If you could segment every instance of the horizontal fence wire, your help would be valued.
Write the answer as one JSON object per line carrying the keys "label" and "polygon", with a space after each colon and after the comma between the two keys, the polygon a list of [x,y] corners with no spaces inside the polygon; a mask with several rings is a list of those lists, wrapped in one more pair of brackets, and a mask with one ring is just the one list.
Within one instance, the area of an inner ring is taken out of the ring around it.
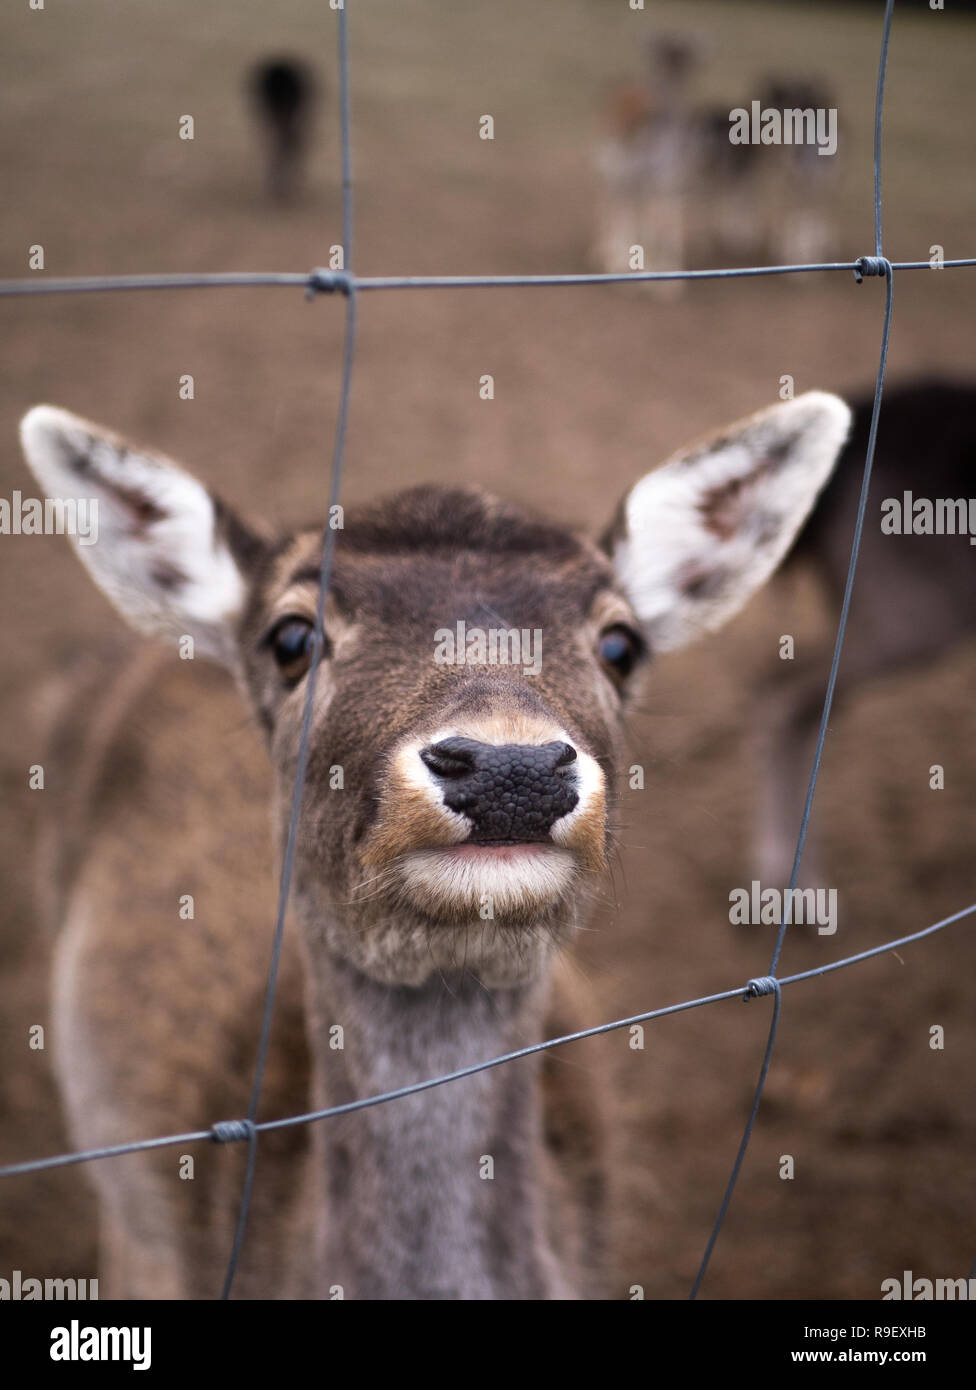
{"label": "horizontal fence wire", "polygon": [[[758,977],[730,989],[655,1009],[550,1039],[401,1088],[314,1111],[256,1123],[253,1127],[257,1133],[272,1132],[325,1120],[413,1095],[561,1046],[716,1003],[737,999],[746,1001],[772,991],[764,986],[770,977]],[[248,1121],[220,1121],[208,1128],[20,1162],[0,1168],[0,1178],[18,1176],[155,1149],[205,1141],[226,1142],[248,1139]],[[939,932],[976,913],[975,903],[925,928],[858,953],[777,979],[780,987],[807,981],[894,951]]]}
{"label": "horizontal fence wire", "polygon": [[[851,261],[667,271],[643,271],[579,274],[476,276],[355,276],[351,272],[316,269],[305,273],[291,272],[160,274],[73,277],[43,280],[27,278],[0,280],[0,297],[184,289],[291,287],[304,289],[310,298],[318,294],[402,290],[595,286],[613,284],[748,278],[805,273],[846,271],[856,276],[875,274],[864,257]],[[892,270],[939,270],[976,266],[976,258],[931,261],[927,260],[890,262]]]}
{"label": "horizontal fence wire", "polygon": [[[564,287],[650,282],[731,279],[819,272],[849,271],[858,282],[873,276],[886,280],[881,347],[869,436],[848,571],[824,704],[789,884],[795,889],[817,784],[845,635],[865,516],[881,406],[892,315],[894,271],[975,267],[976,258],[892,262],[883,257],[881,172],[884,89],[894,0],[886,0],[874,117],[874,194],[875,254],[850,261],[687,270],[578,274],[480,276],[356,276],[352,270],[353,222],[348,40],[348,1],[337,9],[344,270],[316,268],[309,272],[252,272],[114,275],[0,281],[0,297],[211,288],[299,288],[311,299],[320,294],[340,294],[347,303],[342,370],[332,458],[329,506],[337,504],[341,484],[355,350],[358,293],[378,290]],[[296,772],[279,884],[278,902],[248,1117],[216,1122],[208,1128],[0,1166],[0,1178],[30,1174],[128,1154],[205,1141],[248,1144],[248,1155],[233,1243],[221,1297],[228,1299],[241,1253],[256,1172],[258,1135],[313,1123],[400,1099],[571,1043],[715,1003],[773,995],[774,1005],[758,1081],[740,1146],[689,1298],[697,1297],[731,1201],[756,1120],[776,1040],[785,986],[817,978],[919,941],[976,914],[975,903],[923,929],[846,957],[784,977],[776,974],[788,924],[783,914],[768,974],[729,989],[557,1037],[390,1091],[307,1113],[259,1122],[256,1118],[263,1084],[309,750],[312,708],[323,648],[321,633],[334,553],[335,534],[327,525],[323,533],[317,609],[316,638],[304,704]]]}

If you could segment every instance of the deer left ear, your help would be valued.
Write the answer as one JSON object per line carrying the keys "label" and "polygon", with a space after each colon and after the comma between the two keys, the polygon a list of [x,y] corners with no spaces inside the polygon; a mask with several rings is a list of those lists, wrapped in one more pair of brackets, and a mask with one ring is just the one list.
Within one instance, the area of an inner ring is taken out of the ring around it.
{"label": "deer left ear", "polygon": [[70,534],[72,546],[95,580],[124,617],[139,631],[170,638],[192,635],[201,654],[233,668],[237,661],[236,629],[248,592],[249,572],[259,560],[262,541],[192,476],[168,459],[130,447],[116,435],[66,411],[49,406],[37,406],[21,422],[21,440],[26,460],[49,498],[86,505],[93,524],[87,537]]}
{"label": "deer left ear", "polygon": [[701,446],[679,454],[642,479],[626,497],[605,542],[634,610],[643,622],[652,650],[676,650],[704,632],[715,630],[736,614],[784,558],[834,467],[850,427],[851,411],[836,395],[809,392],[735,424]]}

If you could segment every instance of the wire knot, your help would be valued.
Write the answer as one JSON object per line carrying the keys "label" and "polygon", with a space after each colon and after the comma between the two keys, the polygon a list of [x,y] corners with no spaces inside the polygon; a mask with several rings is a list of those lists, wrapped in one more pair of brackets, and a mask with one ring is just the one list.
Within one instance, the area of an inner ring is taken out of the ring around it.
{"label": "wire knot", "polygon": [[775,993],[779,987],[779,982],[774,976],[755,977],[748,981],[744,996],[745,1000]]}
{"label": "wire knot", "polygon": [[352,291],[352,276],[347,270],[333,270],[322,268],[316,268],[309,274],[306,292],[306,298],[311,299],[318,293],[339,293],[348,297]]}
{"label": "wire knot", "polygon": [[217,1122],[211,1127],[211,1139],[217,1143],[225,1143],[238,1142],[252,1139],[256,1133],[254,1122],[248,1119]]}
{"label": "wire knot", "polygon": [[871,277],[890,276],[892,269],[890,261],[882,256],[863,256],[856,261],[853,268],[856,283],[860,284],[864,277]]}

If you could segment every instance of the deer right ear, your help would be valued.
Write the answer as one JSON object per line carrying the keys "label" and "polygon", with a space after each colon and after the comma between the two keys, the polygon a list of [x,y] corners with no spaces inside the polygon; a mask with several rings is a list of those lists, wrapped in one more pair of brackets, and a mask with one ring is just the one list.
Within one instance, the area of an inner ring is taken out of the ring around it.
{"label": "deer right ear", "polygon": [[257,559],[263,545],[194,478],[166,458],[131,449],[118,437],[66,411],[49,406],[36,406],[21,420],[20,435],[25,458],[48,497],[74,506],[76,517],[86,508],[87,526],[67,531],[78,556],[122,615],[140,631],[175,638],[191,635],[199,653],[232,667],[236,664],[236,628],[248,592],[244,570]]}
{"label": "deer right ear", "polygon": [[626,497],[605,542],[633,608],[643,622],[652,650],[672,650],[720,626],[740,610],[786,555],[833,468],[849,431],[851,411],[837,396],[822,392],[810,392],[736,423],[702,446],[679,454],[641,480]]}

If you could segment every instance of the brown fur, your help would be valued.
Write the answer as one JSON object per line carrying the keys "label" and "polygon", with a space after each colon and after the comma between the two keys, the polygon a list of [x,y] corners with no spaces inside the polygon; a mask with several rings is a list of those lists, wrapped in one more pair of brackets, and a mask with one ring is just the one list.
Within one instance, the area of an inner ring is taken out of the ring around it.
{"label": "brown fur", "polygon": [[[77,553],[123,614],[170,645],[109,666],[98,712],[80,692],[66,698],[47,767],[60,821],[44,838],[44,862],[56,884],[45,900],[58,928],[54,977],[55,1060],[75,1143],[84,1148],[205,1127],[247,1114],[280,867],[307,711],[308,751],[272,1040],[258,1118],[275,1118],[366,1099],[524,1048],[585,1023],[557,957],[573,939],[613,838],[612,798],[631,674],[654,641],[673,648],[733,615],[781,558],[837,455],[849,415],[837,398],[812,393],[741,423],[729,440],[641,480],[631,495],[635,512],[613,555],[520,509],[473,491],[419,488],[347,516],[336,539],[314,691],[309,673],[323,539],[317,531],[266,540],[167,460],[140,454],[67,412],[39,406],[22,423],[23,446],[40,482],[57,496],[94,491],[102,509],[99,542]],[[604,1170],[600,1110],[582,1068],[536,1054],[403,1098],[261,1137],[253,1208],[236,1290],[239,1296],[475,1299],[601,1297]],[[215,1296],[230,1246],[245,1153],[207,1145],[142,1153],[89,1169],[100,1195],[107,1290],[142,1297]],[[459,625],[541,635],[545,648],[520,665],[446,660],[438,644]],[[478,797],[501,822],[485,840],[471,802],[443,791],[465,760],[432,752],[451,743],[496,758]],[[741,524],[728,545],[701,523],[703,505],[734,493]],[[186,656],[185,635],[236,679]],[[531,794],[538,805],[511,840],[515,807]],[[720,579],[720,602],[682,592],[692,574],[703,591]]]}
{"label": "brown fur", "polygon": [[[107,1142],[198,1127],[246,1113],[273,917],[274,864],[267,820],[271,773],[225,674],[152,648],[124,664],[103,697],[104,713],[91,731],[82,803],[61,829],[75,910],[58,943],[58,992],[65,1011],[60,1069],[79,1141]],[[510,674],[444,672],[429,662],[437,606],[486,623],[497,608],[512,622],[575,635],[591,595],[627,613],[605,558],[589,546],[490,502],[477,514],[473,496],[423,493],[357,522],[339,537],[330,612],[336,674],[320,673],[328,720],[316,718],[303,835],[307,858],[333,883],[336,901],[349,899],[363,870],[438,833],[420,799],[415,814],[399,789],[382,781],[386,751],[415,724],[466,716],[482,735],[493,721],[511,737],[557,728],[554,716],[609,759],[614,741],[573,641],[547,655],[537,692],[520,690]],[[104,1278],[114,1294],[211,1297],[218,1292],[240,1184],[242,1153],[195,1146],[195,1180],[179,1182],[176,1150],[132,1158],[121,1182],[118,1163],[92,1171],[107,1208]],[[502,1173],[482,1184],[474,1159],[489,1151],[501,1165],[508,1144],[529,1146],[519,1160],[537,1166],[547,1152],[548,1190],[560,1198],[539,1224],[563,1259],[557,1288],[599,1296],[600,1128],[585,1071],[531,1059],[512,1071],[511,1118],[478,1141],[467,1176],[498,1239],[497,1206],[519,1206]],[[324,1236],[300,1216],[322,1171],[343,1172],[376,1126],[369,1115],[262,1139],[255,1199],[236,1296],[328,1296],[332,1284],[375,1296],[407,1296],[376,1279],[386,1234],[346,1233],[355,1277],[315,1269]],[[400,911],[388,928],[370,931],[376,903],[367,897],[344,979],[403,970],[404,933],[416,933],[419,953],[452,995],[478,989],[479,949],[489,973],[493,953],[510,979],[511,1021],[484,1025],[466,1009],[464,1052],[443,1045],[436,1066],[449,1069],[581,1024],[556,987],[552,1020],[527,1024],[540,957],[532,940],[517,941],[505,924],[449,937],[432,951],[427,927]],[[314,1076],[306,1038],[306,1014],[346,1028],[346,1056],[355,1048],[356,1020],[303,990],[308,945],[289,923],[261,1116],[274,1118],[377,1089],[364,1075],[362,1086]],[[274,746],[293,736],[301,694],[281,695],[260,644],[271,613],[314,610],[318,534],[311,533],[269,554],[242,629],[248,680]],[[495,1291],[542,1297],[555,1274],[529,1277],[513,1249],[498,1250]],[[517,1131],[518,1117],[540,1084],[552,1098],[541,1130]],[[415,1296],[449,1296],[445,1274],[415,1270]],[[380,621],[399,632],[397,660],[371,634]],[[434,555],[408,541],[422,513]],[[588,851],[602,856],[605,831],[602,805]],[[328,792],[328,768],[343,763],[347,788]],[[431,1068],[418,1057],[395,1081],[419,1080]],[[288,757],[280,774],[279,801],[287,798],[294,765]],[[179,897],[194,894],[195,918],[179,920]],[[295,895],[301,902],[311,869],[299,862]],[[334,1195],[349,1202],[359,1180],[351,1174]],[[603,675],[610,709],[620,702]],[[541,932],[566,933],[555,919]],[[525,553],[536,554],[525,583]]]}

